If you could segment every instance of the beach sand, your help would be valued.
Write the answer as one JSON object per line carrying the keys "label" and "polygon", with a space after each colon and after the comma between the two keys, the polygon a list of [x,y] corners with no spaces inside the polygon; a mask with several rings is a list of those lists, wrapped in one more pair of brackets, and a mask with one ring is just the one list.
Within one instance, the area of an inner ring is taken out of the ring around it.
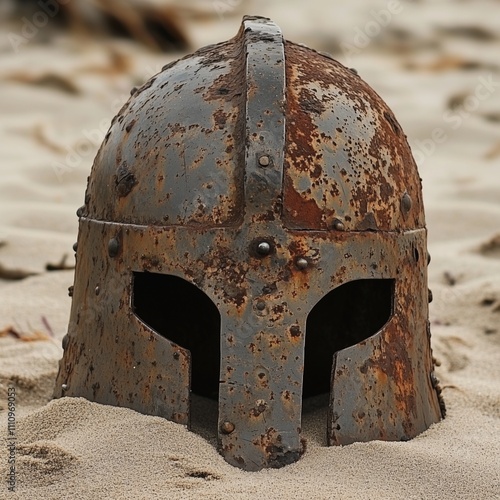
{"label": "beach sand", "polygon": [[[430,306],[433,354],[441,364],[437,369],[448,411],[445,419],[409,442],[369,442],[340,447],[324,447],[324,410],[310,411],[303,421],[308,450],[298,462],[282,469],[248,473],[229,466],[217,452],[208,422],[196,421],[195,432],[160,418],[145,416],[128,409],[100,405],[78,398],[50,400],[71,304],[67,289],[73,283],[73,270],[45,271],[46,263],[57,264],[65,254],[71,266],[77,233],[76,209],[82,205],[86,181],[95,154],[113,116],[128,97],[130,88],[145,81],[181,53],[156,54],[130,41],[104,39],[80,40],[67,33],[50,34],[42,29],[14,50],[7,34],[20,32],[20,22],[3,25],[0,35],[0,243],[0,267],[34,274],[21,280],[0,280],[0,330],[18,333],[0,335],[0,436],[7,436],[7,394],[9,385],[16,390],[16,493],[7,491],[8,449],[3,443],[0,452],[0,498],[39,499],[153,498],[166,499],[500,499],[500,169],[500,2],[491,0],[300,2],[229,1],[191,2],[183,15],[193,49],[235,36],[244,13],[269,16],[282,27],[286,38],[333,54],[336,59],[357,71],[389,104],[409,139],[422,176],[430,252],[429,282],[434,298]],[[216,415],[213,403],[197,399],[209,422]],[[20,340],[39,331],[40,340]]]}

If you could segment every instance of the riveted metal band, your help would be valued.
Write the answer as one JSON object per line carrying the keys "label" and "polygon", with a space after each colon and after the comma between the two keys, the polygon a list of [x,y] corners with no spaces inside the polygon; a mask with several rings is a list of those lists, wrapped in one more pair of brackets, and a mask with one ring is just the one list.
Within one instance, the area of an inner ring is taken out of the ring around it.
{"label": "riveted metal band", "polygon": [[242,28],[246,60],[246,178],[245,186],[246,214],[253,223],[265,216],[265,220],[273,220],[275,216],[279,217],[281,213],[281,205],[285,132],[285,113],[284,109],[285,85],[284,41],[279,27],[266,18],[245,17]]}

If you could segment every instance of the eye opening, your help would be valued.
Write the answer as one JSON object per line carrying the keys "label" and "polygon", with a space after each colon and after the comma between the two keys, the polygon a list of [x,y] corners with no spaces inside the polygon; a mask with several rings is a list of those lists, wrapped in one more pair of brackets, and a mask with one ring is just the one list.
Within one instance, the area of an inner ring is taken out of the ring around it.
{"label": "eye opening", "polygon": [[362,279],[348,282],[332,290],[319,300],[311,310],[307,318],[306,327],[303,387],[303,399],[313,396],[331,392],[331,375],[334,353],[357,344],[374,335],[384,327],[392,318],[394,310],[394,301],[395,279]]}
{"label": "eye opening", "polygon": [[190,351],[191,355],[191,391],[195,394],[214,399],[218,398],[220,364],[220,313],[210,298],[201,290],[193,284],[179,277],[173,275],[144,272],[133,272],[132,291],[132,308],[135,315],[157,333],[167,339]]}

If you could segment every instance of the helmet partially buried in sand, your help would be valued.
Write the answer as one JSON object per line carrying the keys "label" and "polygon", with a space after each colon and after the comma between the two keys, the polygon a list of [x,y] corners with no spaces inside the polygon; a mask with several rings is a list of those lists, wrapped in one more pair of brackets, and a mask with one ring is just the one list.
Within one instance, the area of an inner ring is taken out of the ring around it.
{"label": "helmet partially buried in sand", "polygon": [[218,440],[220,452],[229,463],[247,470],[284,466],[297,460],[302,453],[301,418],[303,398],[328,392],[327,444],[334,445],[373,440],[408,440],[441,419],[444,409],[434,373],[429,334],[426,235],[420,179],[404,134],[389,108],[374,91],[353,72],[327,56],[284,40],[278,27],[266,18],[246,17],[236,38],[208,47],[171,64],[136,91],[114,119],[94,163],[80,217],[76,269],[71,315],[54,396],[80,396],[100,403],[121,406],[189,425],[191,393],[218,399]]}

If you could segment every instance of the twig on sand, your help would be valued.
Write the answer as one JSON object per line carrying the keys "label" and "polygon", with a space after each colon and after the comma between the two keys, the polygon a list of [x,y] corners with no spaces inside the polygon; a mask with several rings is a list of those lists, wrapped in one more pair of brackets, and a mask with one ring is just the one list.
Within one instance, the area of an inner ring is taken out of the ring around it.
{"label": "twig on sand", "polygon": [[67,265],[66,262],[68,255],[64,254],[61,259],[60,262],[55,264],[49,263],[46,264],[46,270],[49,271],[72,270],[76,267],[73,265]]}

